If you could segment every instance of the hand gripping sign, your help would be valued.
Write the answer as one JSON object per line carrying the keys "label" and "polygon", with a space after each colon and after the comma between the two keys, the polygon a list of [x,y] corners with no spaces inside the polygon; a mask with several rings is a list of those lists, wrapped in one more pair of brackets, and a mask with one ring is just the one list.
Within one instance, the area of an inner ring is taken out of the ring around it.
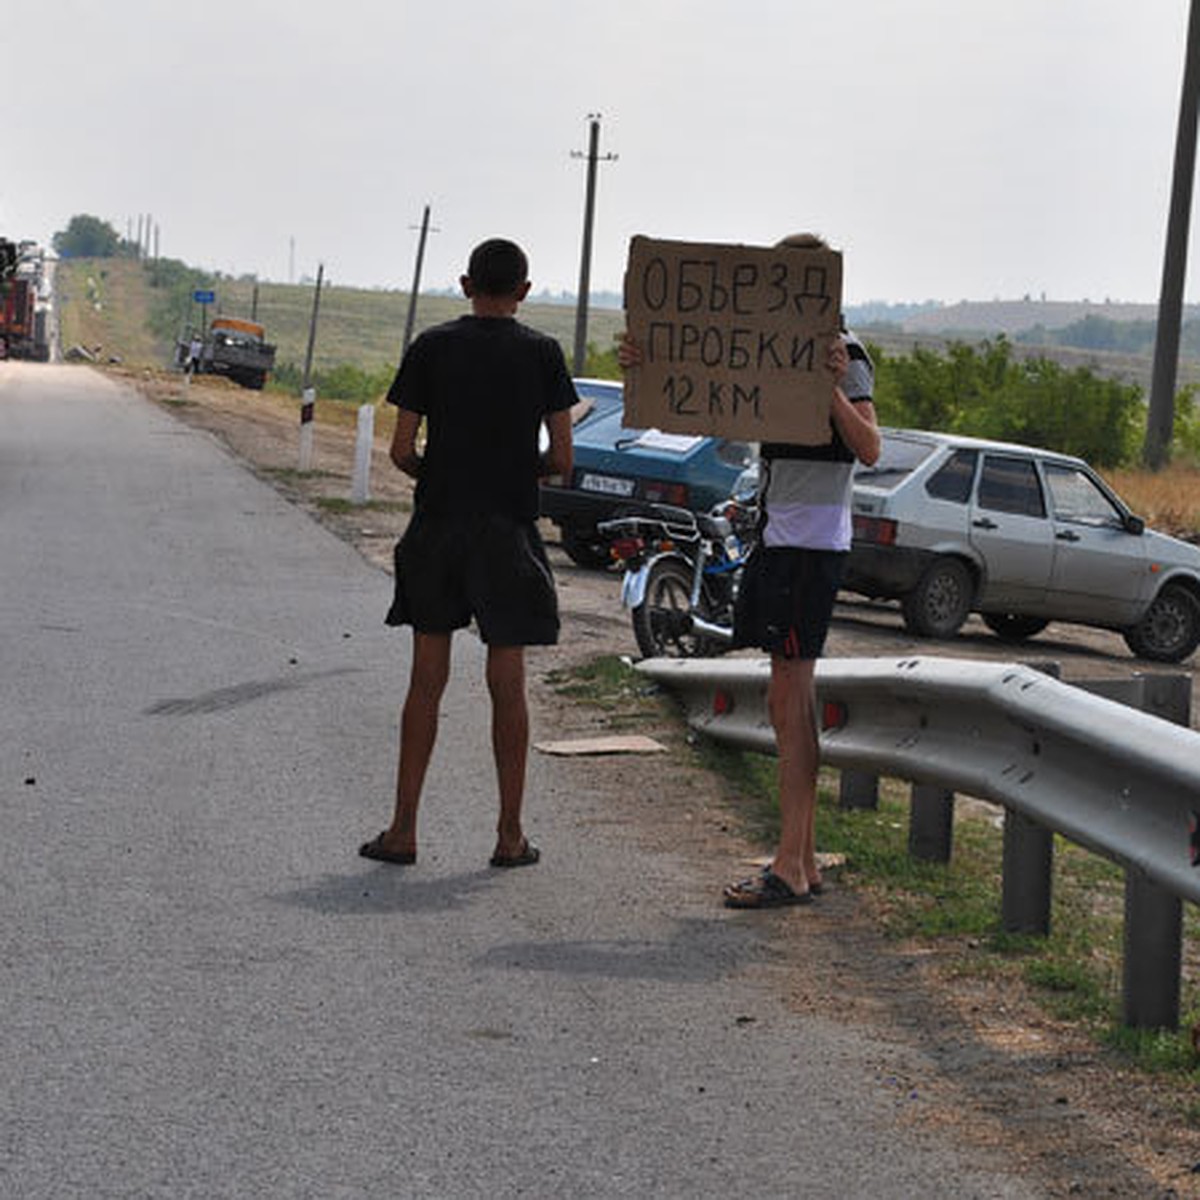
{"label": "hand gripping sign", "polygon": [[631,241],[625,280],[626,328],[642,349],[643,364],[625,374],[625,424],[630,427],[807,445],[828,444],[833,380],[826,363],[828,347],[840,330],[842,262],[840,253],[825,248],[762,247],[670,241],[636,236]]}

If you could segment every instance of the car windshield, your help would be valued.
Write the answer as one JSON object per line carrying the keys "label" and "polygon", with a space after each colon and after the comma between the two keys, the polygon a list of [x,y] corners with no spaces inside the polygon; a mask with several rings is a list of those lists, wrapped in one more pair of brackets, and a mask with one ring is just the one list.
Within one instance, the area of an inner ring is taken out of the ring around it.
{"label": "car windshield", "polygon": [[936,447],[934,443],[907,437],[902,437],[883,430],[881,438],[881,451],[879,459],[871,467],[860,464],[854,470],[854,482],[868,485],[872,487],[893,488],[905,479],[933,453]]}

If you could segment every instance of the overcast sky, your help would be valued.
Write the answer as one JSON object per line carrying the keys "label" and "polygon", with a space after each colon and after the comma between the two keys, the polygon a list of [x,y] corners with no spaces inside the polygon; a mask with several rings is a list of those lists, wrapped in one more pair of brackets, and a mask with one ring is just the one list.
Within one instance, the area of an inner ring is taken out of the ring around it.
{"label": "overcast sky", "polygon": [[[631,235],[768,245],[790,231],[817,230],[844,252],[846,303],[1035,297],[1156,302],[1160,283],[1188,15],[1188,0],[623,0],[584,5],[572,0],[356,0],[169,4],[160,0],[37,0],[5,13],[3,90],[7,115],[0,169],[0,235],[46,241],[78,212],[100,216],[124,234],[147,212],[159,229],[161,253],[206,268],[282,281],[324,268],[334,284],[409,288],[423,207],[433,209],[422,286],[453,286],[474,243],[496,234],[521,240],[530,254],[535,289],[575,290],[579,277],[586,175],[589,112],[603,117],[597,187],[591,287],[618,291]],[[1200,298],[1200,248],[1191,254],[1186,298]]]}

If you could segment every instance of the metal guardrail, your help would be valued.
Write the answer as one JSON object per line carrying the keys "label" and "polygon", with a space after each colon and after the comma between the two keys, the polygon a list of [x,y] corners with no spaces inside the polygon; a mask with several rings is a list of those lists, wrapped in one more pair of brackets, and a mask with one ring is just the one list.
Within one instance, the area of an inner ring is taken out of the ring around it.
{"label": "metal guardrail", "polygon": [[[1028,836],[1030,829],[1055,832],[1126,867],[1126,1018],[1130,1024],[1173,1025],[1178,1022],[1179,938],[1168,927],[1180,925],[1179,897],[1200,904],[1200,873],[1192,859],[1200,802],[1200,733],[1162,719],[1178,713],[1186,676],[1138,676],[1140,711],[1027,666],[927,657],[895,659],[828,659],[817,664],[816,685],[823,726],[820,737],[822,761],[849,771],[908,779],[926,789],[914,788],[914,824],[919,820],[918,803],[961,792],[1005,806],[1005,913],[1025,913],[1023,927],[1030,927],[1028,893],[1036,893],[1032,926],[1049,928],[1049,849]],[[753,659],[650,659],[636,669],[681,695],[692,729],[729,744],[774,754],[776,744],[765,705],[769,662]],[[1041,878],[1031,878],[1032,863],[1040,863]]]}

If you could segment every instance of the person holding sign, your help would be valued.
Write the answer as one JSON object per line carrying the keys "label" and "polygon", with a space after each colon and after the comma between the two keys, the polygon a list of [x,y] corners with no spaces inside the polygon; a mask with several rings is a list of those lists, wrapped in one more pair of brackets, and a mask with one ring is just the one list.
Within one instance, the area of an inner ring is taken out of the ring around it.
{"label": "person holding sign", "polygon": [[[873,366],[863,345],[846,331],[829,346],[827,364],[833,378],[828,441],[825,445],[804,446],[769,443],[762,444],[760,498],[764,519],[753,563],[747,563],[735,616],[734,645],[761,647],[772,655],[767,707],[776,738],[781,829],[773,860],[759,875],[727,886],[723,895],[727,907],[764,908],[806,903],[823,889],[815,849],[815,819],[819,750],[814,666],[824,647],[844,563],[851,544],[851,486],[855,460],[872,466],[881,451],[873,400]],[[799,234],[781,243],[802,247],[824,247],[822,239]]]}
{"label": "person holding sign", "polygon": [[[386,623],[414,627],[411,677],[402,715],[395,809],[391,826],[359,848],[363,857],[400,866],[416,862],[418,804],[437,735],[439,706],[449,675],[452,632],[475,620],[487,648],[486,680],[491,702],[493,750],[499,789],[499,821],[491,866],[516,867],[537,863],[540,851],[524,836],[521,819],[529,734],[523,648],[558,641],[559,621],[554,581],[536,525],[539,508],[538,477],[570,473],[572,458],[570,410],[578,400],[558,342],[516,321],[515,313],[530,288],[526,255],[514,242],[493,238],[474,249],[461,284],[472,313],[426,331],[409,347],[386,399],[399,407],[390,455],[396,466],[416,479],[413,516],[395,551],[395,596]],[[549,433],[549,447],[542,453],[538,439],[543,421]],[[417,442],[422,420],[427,428],[423,452]]]}
{"label": "person holding sign", "polygon": [[[819,751],[814,667],[824,647],[845,558],[851,546],[851,481],[855,461],[873,465],[880,453],[880,437],[873,404],[873,364],[859,340],[845,330],[828,345],[825,361],[831,393],[827,435],[821,444],[762,443],[760,505],[763,516],[758,543],[744,569],[734,620],[734,646],[758,646],[772,657],[767,703],[778,750],[780,838],[770,864],[758,875],[726,886],[723,903],[732,908],[771,908],[809,903],[823,888],[815,850],[815,815]],[[643,360],[642,348],[627,337],[617,353],[622,366],[635,370]],[[829,249],[822,239],[804,233],[783,240],[780,248]]]}

